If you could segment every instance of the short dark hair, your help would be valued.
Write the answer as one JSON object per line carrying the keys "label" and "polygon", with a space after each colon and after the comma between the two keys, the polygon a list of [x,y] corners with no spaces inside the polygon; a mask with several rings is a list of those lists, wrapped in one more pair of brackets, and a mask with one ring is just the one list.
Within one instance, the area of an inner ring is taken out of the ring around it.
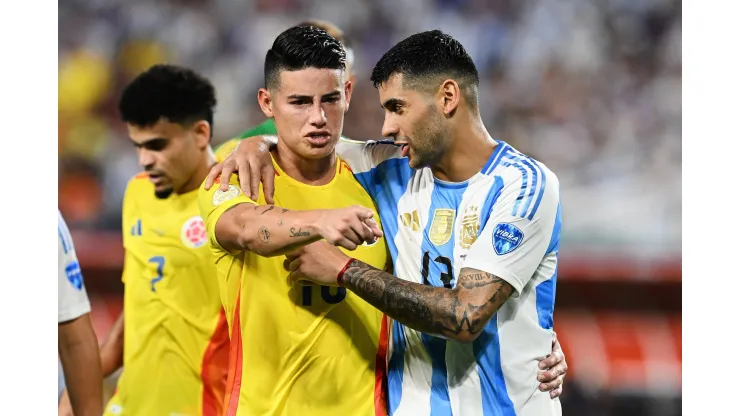
{"label": "short dark hair", "polygon": [[119,102],[119,110],[122,120],[127,123],[143,127],[155,125],[162,117],[171,122],[184,125],[203,120],[207,121],[211,126],[211,136],[213,132],[213,114],[217,102],[215,89],[209,80],[190,69],[174,65],[164,64],[159,64],[153,66],[146,71],[140,74],[125,87]]}
{"label": "short dark hair", "polygon": [[319,19],[307,19],[295,25],[297,27],[316,27],[322,29],[337,40],[344,45],[346,38],[345,34],[339,27],[332,23],[328,21]]}
{"label": "short dark hair", "polygon": [[405,82],[413,86],[419,85],[428,87],[432,86],[437,87],[435,83],[430,81],[445,77],[449,77],[455,79],[467,96],[472,105],[477,105],[477,87],[479,83],[479,74],[472,59],[460,42],[439,30],[433,30],[414,34],[394,45],[376,64],[371,75],[371,80],[375,88],[388,81],[393,74],[403,74]]}
{"label": "short dark hair", "polygon": [[266,54],[264,67],[265,87],[269,89],[279,86],[279,73],[284,70],[295,71],[308,68],[331,69],[345,69],[346,59],[346,53],[339,41],[330,35],[325,30],[312,26],[295,26],[284,31],[276,38],[271,48]]}

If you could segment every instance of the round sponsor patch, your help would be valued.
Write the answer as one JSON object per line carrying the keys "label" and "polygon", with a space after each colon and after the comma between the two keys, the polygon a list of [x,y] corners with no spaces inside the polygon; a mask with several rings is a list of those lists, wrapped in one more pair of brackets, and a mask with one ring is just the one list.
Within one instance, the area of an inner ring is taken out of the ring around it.
{"label": "round sponsor patch", "polygon": [[207,234],[204,222],[200,216],[194,216],[187,220],[183,225],[181,232],[181,240],[184,245],[190,248],[198,248],[204,245],[207,240]]}
{"label": "round sponsor patch", "polygon": [[522,231],[517,227],[509,223],[500,223],[495,226],[492,235],[493,244],[495,252],[499,255],[505,255],[515,250],[522,242],[524,236]]}
{"label": "round sponsor patch", "polygon": [[74,288],[81,291],[83,284],[83,279],[80,266],[78,261],[72,261],[65,266],[65,272],[67,279]]}
{"label": "round sponsor patch", "polygon": [[219,188],[213,195],[212,199],[212,203],[215,207],[226,201],[236,198],[242,191],[236,185],[230,184],[228,187],[227,191],[221,191]]}

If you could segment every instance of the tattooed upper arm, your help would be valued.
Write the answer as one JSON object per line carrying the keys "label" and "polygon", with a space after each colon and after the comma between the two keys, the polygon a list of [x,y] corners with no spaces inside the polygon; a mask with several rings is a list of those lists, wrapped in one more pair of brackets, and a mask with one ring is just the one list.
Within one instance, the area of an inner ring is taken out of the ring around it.
{"label": "tattooed upper arm", "polygon": [[514,289],[509,283],[495,275],[475,269],[463,268],[460,273],[456,287],[460,301],[464,308],[462,314],[469,317],[469,335],[475,339],[488,323],[491,318],[513,293]]}

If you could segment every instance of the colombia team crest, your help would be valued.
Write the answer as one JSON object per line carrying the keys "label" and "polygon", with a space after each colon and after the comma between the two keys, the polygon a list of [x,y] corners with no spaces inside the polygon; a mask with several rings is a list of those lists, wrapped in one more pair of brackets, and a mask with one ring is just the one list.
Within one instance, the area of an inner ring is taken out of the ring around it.
{"label": "colombia team crest", "polygon": [[207,240],[207,234],[204,222],[200,216],[193,216],[184,222],[181,232],[181,240],[184,245],[190,248],[198,248],[204,245]]}

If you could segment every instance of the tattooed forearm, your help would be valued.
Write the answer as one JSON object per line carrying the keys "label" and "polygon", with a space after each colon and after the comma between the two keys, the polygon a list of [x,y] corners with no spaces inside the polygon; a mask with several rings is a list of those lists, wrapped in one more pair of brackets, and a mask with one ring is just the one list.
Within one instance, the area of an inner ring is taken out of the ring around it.
{"label": "tattooed forearm", "polygon": [[377,308],[403,324],[423,332],[466,342],[472,341],[479,335],[490,319],[513,292],[513,288],[505,281],[491,274],[471,269],[462,269],[456,287],[452,289],[428,286],[403,280],[354,259],[349,265],[344,275],[345,286]]}
{"label": "tattooed forearm", "polygon": [[305,231],[300,228],[297,229],[293,227],[291,227],[290,232],[290,237],[307,237],[311,235],[309,231]]}
{"label": "tattooed forearm", "polygon": [[267,244],[270,240],[270,233],[267,227],[263,226],[259,228],[258,233],[261,241]]}

